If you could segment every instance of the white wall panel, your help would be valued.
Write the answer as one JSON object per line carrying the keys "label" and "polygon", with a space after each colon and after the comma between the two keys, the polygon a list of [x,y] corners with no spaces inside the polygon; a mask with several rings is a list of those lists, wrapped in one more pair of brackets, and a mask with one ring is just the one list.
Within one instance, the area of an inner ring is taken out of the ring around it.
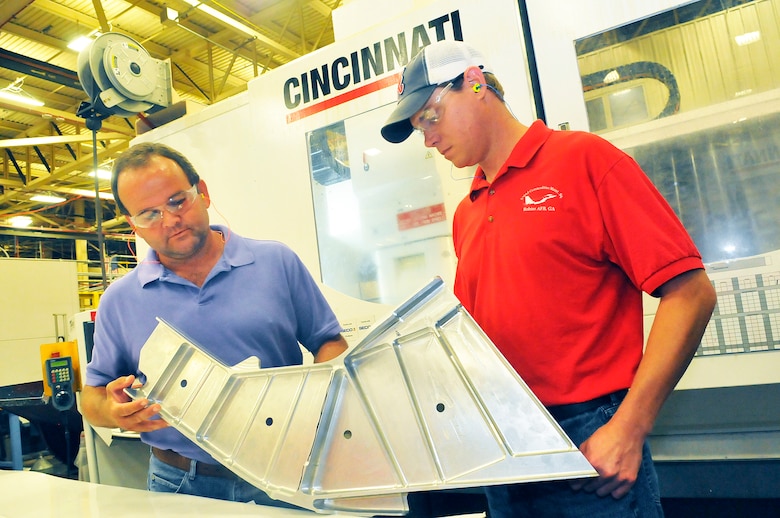
{"label": "white wall panel", "polygon": [[[67,340],[67,319],[79,310],[77,269],[75,261],[0,258],[0,284],[2,291],[0,298],[0,314],[2,318],[0,325],[0,386],[4,386],[42,380],[40,345],[57,342],[58,334]],[[59,323],[55,323],[55,315],[65,315],[59,317]]]}

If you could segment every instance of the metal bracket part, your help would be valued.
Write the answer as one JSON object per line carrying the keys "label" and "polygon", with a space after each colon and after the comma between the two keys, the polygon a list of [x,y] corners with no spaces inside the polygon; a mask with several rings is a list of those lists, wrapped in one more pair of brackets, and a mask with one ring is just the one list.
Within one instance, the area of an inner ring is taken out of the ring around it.
{"label": "metal bracket part", "polygon": [[161,416],[229,469],[275,498],[321,513],[339,513],[402,515],[409,511],[405,496],[411,492],[596,476],[596,472],[470,316],[438,277],[373,328],[369,335],[343,355],[328,362],[309,365],[262,369],[255,357],[233,367],[225,366],[161,320],[141,351],[140,370],[146,375],[146,385],[130,393],[135,398],[146,398],[161,405]]}

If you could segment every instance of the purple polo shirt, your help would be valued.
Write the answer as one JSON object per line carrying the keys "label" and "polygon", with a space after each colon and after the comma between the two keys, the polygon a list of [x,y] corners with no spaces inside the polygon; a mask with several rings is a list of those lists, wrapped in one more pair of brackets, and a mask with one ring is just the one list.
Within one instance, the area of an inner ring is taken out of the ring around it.
{"label": "purple polo shirt", "polygon": [[[294,252],[281,242],[246,239],[223,227],[212,226],[228,237],[223,254],[201,288],[178,276],[160,264],[154,250],[131,272],[110,285],[101,299],[97,312],[92,360],[87,367],[86,385],[103,386],[116,378],[130,374],[141,375],[138,369],[140,350],[157,324],[158,316],[226,365],[234,365],[251,356],[259,357],[263,368],[302,364],[302,354],[298,344],[315,354],[323,343],[337,336],[341,331],[341,326],[311,275]],[[141,434],[145,443],[165,449],[172,449],[187,457],[214,463],[211,457],[172,428]]]}

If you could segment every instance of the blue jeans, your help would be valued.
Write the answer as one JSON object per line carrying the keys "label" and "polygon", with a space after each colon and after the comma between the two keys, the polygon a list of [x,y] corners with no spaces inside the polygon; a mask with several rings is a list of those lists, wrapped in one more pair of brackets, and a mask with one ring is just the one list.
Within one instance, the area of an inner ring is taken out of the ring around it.
{"label": "blue jeans", "polygon": [[185,494],[239,502],[252,502],[263,505],[296,509],[301,509],[284,501],[272,499],[264,492],[236,475],[230,478],[214,477],[195,474],[195,463],[190,471],[184,471],[163,462],[151,454],[147,482],[148,491]]}
{"label": "blue jeans", "polygon": [[[648,444],[645,442],[642,461],[636,482],[628,494],[618,500],[610,496],[600,497],[593,493],[571,490],[568,481],[558,481],[484,487],[488,501],[490,518],[539,518],[543,517],[556,518],[663,518],[657,475],[653,465]],[[609,420],[617,410],[619,402],[604,405],[594,410],[562,420],[558,422],[574,443],[578,446]]]}

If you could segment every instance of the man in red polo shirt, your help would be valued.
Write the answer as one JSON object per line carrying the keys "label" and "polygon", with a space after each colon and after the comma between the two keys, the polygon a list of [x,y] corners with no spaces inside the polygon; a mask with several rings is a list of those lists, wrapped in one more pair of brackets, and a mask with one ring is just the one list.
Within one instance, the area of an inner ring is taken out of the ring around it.
{"label": "man in red polo shirt", "polygon": [[[404,69],[398,103],[381,132],[389,142],[403,142],[415,129],[423,133],[426,147],[434,147],[457,167],[479,165],[469,193],[460,204],[454,216],[453,236],[458,262],[454,291],[458,298],[600,474],[596,479],[486,487],[491,517],[546,516],[662,516],[658,484],[646,440],[661,407],[694,355],[717,299],[705,271],[700,254],[674,212],[632,158],[603,139],[585,132],[552,131],[539,120],[527,127],[515,119],[504,102],[502,88],[483,55],[463,42],[440,41],[423,49]],[[661,299],[644,352],[642,291]]]}

